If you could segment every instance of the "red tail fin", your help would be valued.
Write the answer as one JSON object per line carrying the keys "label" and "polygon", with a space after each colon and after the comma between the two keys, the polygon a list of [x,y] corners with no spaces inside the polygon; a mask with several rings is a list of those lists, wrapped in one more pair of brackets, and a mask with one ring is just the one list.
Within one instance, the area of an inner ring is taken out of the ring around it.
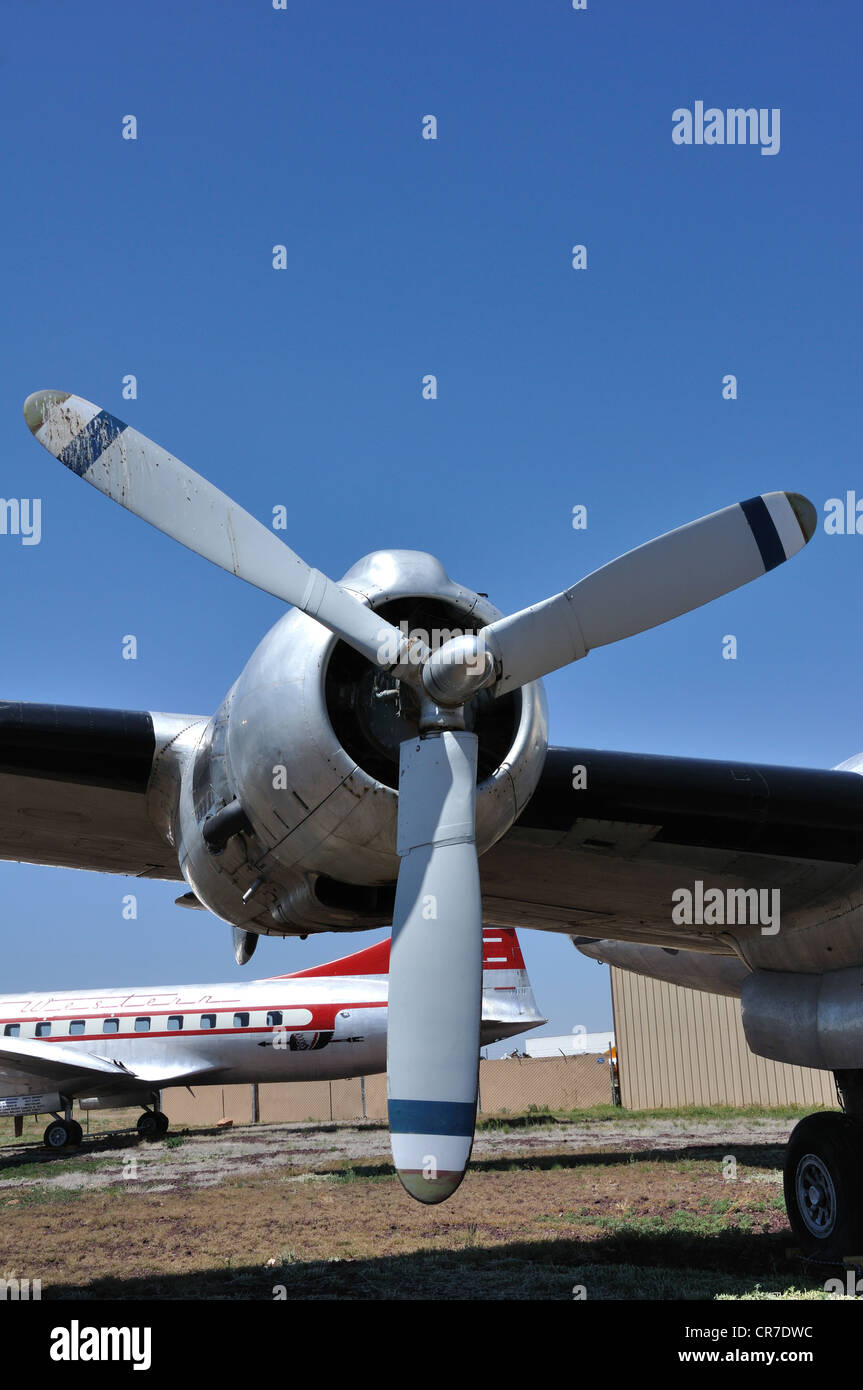
{"label": "red tail fin", "polygon": [[390,937],[386,938],[364,949],[329,963],[279,976],[269,977],[277,979],[341,976],[388,975],[389,967]]}
{"label": "red tail fin", "polygon": [[[390,939],[388,937],[362,950],[329,963],[269,978],[278,979],[342,976],[388,975]],[[489,927],[483,929],[483,972],[490,970],[524,970],[524,962],[515,930]]]}
{"label": "red tail fin", "polygon": [[518,939],[515,929],[507,929],[486,926],[483,930],[483,972],[491,970],[524,970],[525,966]]}

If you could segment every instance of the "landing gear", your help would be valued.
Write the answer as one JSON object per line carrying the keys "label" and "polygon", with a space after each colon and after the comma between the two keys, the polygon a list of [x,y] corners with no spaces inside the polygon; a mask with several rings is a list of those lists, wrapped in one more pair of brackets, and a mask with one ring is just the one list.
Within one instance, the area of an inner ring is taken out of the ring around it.
{"label": "landing gear", "polygon": [[54,1119],[47,1127],[44,1133],[43,1141],[46,1147],[53,1149],[58,1149],[70,1146],[78,1146],[83,1140],[83,1130],[79,1123],[73,1119]]}
{"label": "landing gear", "polygon": [[863,1118],[845,1113],[825,1112],[805,1117],[793,1130],[788,1143],[784,1171],[784,1192],[789,1221],[807,1257],[828,1262],[858,1256],[863,1248],[863,1202],[860,1191],[863,1168]]}
{"label": "landing gear", "polygon": [[137,1125],[138,1134],[144,1139],[152,1140],[160,1138],[168,1131],[170,1123],[169,1118],[162,1112],[158,1110],[146,1110],[139,1118]]}

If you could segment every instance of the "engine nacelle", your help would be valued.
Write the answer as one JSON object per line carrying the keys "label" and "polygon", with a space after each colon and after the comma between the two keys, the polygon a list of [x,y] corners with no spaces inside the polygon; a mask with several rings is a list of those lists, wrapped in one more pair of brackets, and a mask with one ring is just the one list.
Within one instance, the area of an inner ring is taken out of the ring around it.
{"label": "engine nacelle", "polygon": [[[418,733],[419,701],[413,689],[394,680],[306,615],[292,609],[268,632],[205,731],[183,777],[174,831],[182,871],[201,903],[226,921],[268,934],[363,928],[391,921],[394,886],[398,871],[396,836],[399,746]],[[547,752],[547,716],[542,686],[534,683],[496,700],[483,690],[465,707],[466,726],[478,735],[477,844],[481,854],[506,833],[535,790]],[[501,615],[487,599],[452,582],[436,559],[420,552],[397,550],[372,553],[353,567],[341,582],[390,622],[422,635],[435,647],[459,631],[477,631]]]}
{"label": "engine nacelle", "polygon": [[581,953],[602,963],[652,979],[664,981],[682,987],[720,995],[739,998],[744,982],[750,973],[748,968],[736,955],[717,955],[701,951],[662,947],[622,941],[571,936],[572,942]]}
{"label": "engine nacelle", "polygon": [[820,974],[758,970],[748,976],[742,988],[743,1025],[748,1045],[755,1054],[774,1060],[812,1068],[832,1070],[863,1070],[863,968],[856,966]]}

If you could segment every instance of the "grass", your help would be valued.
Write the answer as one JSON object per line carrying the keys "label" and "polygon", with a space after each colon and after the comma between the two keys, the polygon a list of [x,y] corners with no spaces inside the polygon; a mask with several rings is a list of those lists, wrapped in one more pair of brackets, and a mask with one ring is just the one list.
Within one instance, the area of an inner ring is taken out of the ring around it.
{"label": "grass", "polygon": [[[543,1109],[498,1118],[484,1146],[481,1135],[467,1179],[446,1205],[427,1207],[409,1200],[396,1180],[383,1136],[371,1142],[351,1126],[251,1127],[219,1135],[204,1127],[167,1141],[149,1163],[136,1143],[67,1158],[34,1148],[0,1168],[0,1267],[22,1248],[43,1285],[43,1298],[284,1299],[574,1300],[586,1299],[823,1299],[829,1270],[809,1271],[794,1254],[779,1185],[781,1138],[797,1111],[720,1110],[629,1114],[606,1106],[597,1113],[566,1115],[578,1128],[563,1128]],[[57,1187],[51,1181],[65,1173],[103,1174],[115,1170],[118,1180],[98,1189]],[[736,1177],[724,1176],[725,1123],[738,1133]],[[143,1161],[142,1182],[121,1181],[121,1163],[131,1153]],[[195,1166],[206,1157],[207,1184],[195,1186]],[[23,1176],[33,1186],[13,1187]]]}
{"label": "grass", "polygon": [[[674,1264],[645,1266],[634,1262],[595,1264],[574,1258],[569,1248],[550,1253],[533,1246],[495,1253],[471,1243],[469,1235],[460,1248],[438,1252],[418,1251],[391,1266],[375,1258],[334,1256],[326,1259],[307,1259],[295,1250],[269,1268],[243,1267],[223,1262],[221,1269],[204,1272],[192,1283],[167,1276],[145,1280],[137,1297],[162,1298],[180,1297],[290,1301],[350,1299],[377,1300],[495,1301],[504,1300],[580,1301],[771,1300],[833,1300],[836,1296],[795,1276],[737,1275],[709,1270],[685,1271]],[[75,1291],[76,1298],[130,1297],[126,1281],[108,1280]]]}
{"label": "grass", "polygon": [[29,1181],[49,1180],[63,1175],[80,1174],[98,1174],[121,1169],[124,1158],[137,1150],[119,1150],[114,1153],[103,1157],[92,1157],[77,1159],[63,1157],[59,1159],[53,1154],[53,1162],[46,1156],[46,1161],[41,1164],[18,1164],[0,1169],[0,1178],[14,1181],[22,1179]]}
{"label": "grass", "polygon": [[388,1162],[358,1166],[337,1161],[330,1165],[329,1170],[324,1176],[326,1180],[335,1183],[374,1182],[382,1180],[391,1180],[393,1173],[392,1165]]}
{"label": "grass", "polygon": [[533,1109],[529,1111],[511,1115],[504,1113],[488,1116],[480,1115],[477,1120],[476,1129],[480,1131],[507,1130],[520,1129],[534,1126],[543,1127],[564,1122],[565,1116],[558,1116],[555,1112]]}
{"label": "grass", "polygon": [[504,1111],[492,1115],[480,1114],[477,1121],[477,1130],[503,1130],[566,1123],[584,1125],[609,1123],[635,1125],[650,1121],[689,1123],[732,1121],[757,1123],[769,1120],[786,1120],[793,1122],[814,1111],[811,1106],[785,1106],[769,1108],[751,1106],[743,1107],[716,1106],[712,1107],[690,1107],[667,1109],[627,1110],[607,1104],[600,1104],[582,1110],[566,1111],[531,1106],[526,1111],[510,1114]]}
{"label": "grass", "polygon": [[[23,1209],[45,1205],[61,1205],[83,1202],[94,1195],[92,1191],[85,1188],[63,1188],[42,1186],[14,1189],[14,1196],[0,1198],[0,1212],[7,1221],[12,1219],[16,1208]],[[108,1194],[116,1194],[122,1190],[118,1187],[99,1187],[98,1193],[100,1200]]]}

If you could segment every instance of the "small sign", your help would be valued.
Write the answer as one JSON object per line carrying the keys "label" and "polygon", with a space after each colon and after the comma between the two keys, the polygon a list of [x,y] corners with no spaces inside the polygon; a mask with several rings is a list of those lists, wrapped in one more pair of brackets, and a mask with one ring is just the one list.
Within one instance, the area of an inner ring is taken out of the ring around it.
{"label": "small sign", "polygon": [[41,1094],[0,1097],[0,1117],[34,1114],[51,1113],[65,1108],[58,1093]]}

